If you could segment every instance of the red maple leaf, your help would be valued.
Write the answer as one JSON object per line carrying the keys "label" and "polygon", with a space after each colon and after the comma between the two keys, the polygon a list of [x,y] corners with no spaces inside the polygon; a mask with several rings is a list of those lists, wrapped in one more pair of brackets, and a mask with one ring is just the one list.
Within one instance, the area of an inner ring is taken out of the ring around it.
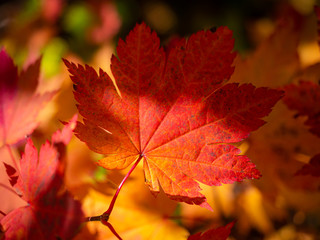
{"label": "red maple leaf", "polygon": [[187,240],[225,240],[228,238],[235,223],[235,221],[234,221],[232,222],[231,222],[225,226],[220,227],[215,229],[215,228],[210,229],[205,232],[201,233],[197,233],[190,236],[189,236]]}
{"label": "red maple leaf", "polygon": [[[59,169],[60,161],[60,153],[54,145],[61,143],[59,142],[51,142],[47,141],[41,148],[39,154],[31,139],[29,138],[25,147],[25,151],[21,160],[21,170],[18,174],[18,178],[16,182],[11,182],[17,193],[24,200],[29,204],[14,210],[8,214],[0,221],[5,231],[5,239],[54,239],[58,238],[67,239],[71,239],[75,234],[79,226],[83,219],[80,203],[72,198],[72,196],[66,191],[62,191],[63,176]],[[65,128],[62,132],[68,132],[72,134],[76,119],[73,119]],[[7,173],[12,180],[11,175],[16,174],[16,170],[7,164]]]}
{"label": "red maple leaf", "polygon": [[297,116],[307,116],[308,118],[305,124],[310,127],[310,132],[320,137],[320,87],[319,85],[309,81],[310,82],[304,81],[300,81],[299,85],[291,84],[284,86],[285,94],[283,100],[290,110],[295,110],[298,112]]}
{"label": "red maple leaf", "polygon": [[36,117],[45,104],[52,98],[55,92],[49,92],[42,94],[35,93],[38,82],[40,63],[41,59],[39,59],[25,70],[18,76],[17,68],[14,64],[12,60],[7,54],[3,48],[0,52],[0,147],[6,144],[15,144],[35,129],[37,125]]}
{"label": "red maple leaf", "polygon": [[248,137],[249,133],[259,128],[264,122],[261,118],[269,114],[273,105],[281,98],[282,92],[265,88],[256,88],[250,84],[225,84],[233,72],[232,63],[236,54],[232,52],[234,42],[231,31],[225,27],[218,28],[216,32],[201,31],[184,40],[178,41],[166,52],[160,46],[159,38],[144,23],[136,26],[128,35],[125,42],[120,39],[117,49],[117,57],[113,55],[111,68],[121,93],[119,95],[109,76],[101,68],[98,75],[92,67],[77,65],[64,60],[74,83],[74,95],[79,104],[77,109],[84,118],[84,123],[78,123],[74,133],[87,144],[91,150],[106,155],[98,164],[107,169],[122,169],[143,158],[145,181],[152,193],[157,194],[161,186],[166,194],[172,199],[209,208],[205,196],[200,193],[199,181],[208,185],[217,185],[261,177],[260,173],[246,156],[239,156],[240,150],[229,144],[238,142]]}

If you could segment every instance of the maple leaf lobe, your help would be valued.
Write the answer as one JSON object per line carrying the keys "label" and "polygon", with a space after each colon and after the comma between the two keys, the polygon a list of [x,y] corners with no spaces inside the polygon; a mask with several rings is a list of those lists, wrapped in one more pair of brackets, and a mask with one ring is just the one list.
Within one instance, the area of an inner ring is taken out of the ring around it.
{"label": "maple leaf lobe", "polygon": [[310,127],[310,132],[320,137],[320,103],[319,105],[320,99],[320,86],[312,82],[300,81],[298,85],[294,84],[289,84],[284,87],[285,93],[285,97],[282,99],[289,109],[294,110],[298,112],[297,116],[303,115],[309,117],[305,123],[305,124]]}
{"label": "maple leaf lobe", "polygon": [[39,59],[29,66],[18,75],[17,69],[9,55],[2,49],[0,53],[0,107],[0,147],[6,144],[15,144],[33,131],[37,127],[37,123],[36,119],[40,111],[43,107],[53,96],[56,92],[48,92],[41,94],[36,93],[36,88],[38,80],[40,65],[40,59]]}
{"label": "maple leaf lobe", "polygon": [[17,83],[18,79],[18,75],[17,68],[14,64],[13,61],[3,48],[2,50],[1,48],[0,55],[0,66],[1,86],[0,91],[1,89],[1,95],[10,95],[11,91],[15,91],[15,86]]}

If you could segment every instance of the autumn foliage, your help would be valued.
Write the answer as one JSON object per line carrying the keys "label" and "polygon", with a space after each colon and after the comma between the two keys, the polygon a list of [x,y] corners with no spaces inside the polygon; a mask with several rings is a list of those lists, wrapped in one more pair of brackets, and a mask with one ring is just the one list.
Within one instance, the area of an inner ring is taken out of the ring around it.
{"label": "autumn foliage", "polygon": [[[318,81],[319,63],[309,67],[302,66],[297,52],[299,36],[303,34],[300,17],[289,10],[275,26],[274,32],[261,43],[253,53],[243,58],[235,51],[233,32],[227,27],[200,31],[184,38],[175,38],[163,45],[156,32],[144,23],[137,23],[124,40],[120,39],[110,61],[110,71],[85,64],[73,55],[65,55],[60,62],[66,72],[58,74],[51,86],[42,81],[40,68],[41,58],[31,58],[20,72],[3,46],[0,53],[0,125],[1,191],[5,204],[0,208],[2,239],[214,239],[218,240],[250,237],[250,228],[254,228],[268,239],[282,229],[275,224],[290,218],[289,212],[295,209],[294,221],[298,222],[310,212],[318,211],[320,158],[320,89]],[[55,117],[41,117],[41,112],[52,104],[59,105],[56,115],[62,114],[63,126],[51,123]],[[77,114],[69,114],[66,99],[70,99],[72,85]],[[311,200],[309,206],[299,207],[305,197]],[[100,38],[94,35],[93,42],[110,35],[102,32]],[[319,233],[316,228],[309,230],[311,237]],[[315,8],[315,16],[320,19],[319,9]],[[56,16],[46,16],[53,22]],[[293,41],[283,47],[288,39]]]}
{"label": "autumn foliage", "polygon": [[199,192],[200,188],[196,180],[211,186],[260,177],[260,173],[246,156],[238,156],[239,150],[231,145],[227,145],[223,143],[234,143],[242,140],[264,123],[260,118],[265,116],[271,111],[271,107],[280,99],[282,92],[265,88],[257,89],[251,85],[224,84],[233,71],[232,63],[235,55],[232,51],[233,43],[230,30],[220,27],[215,33],[203,31],[191,36],[187,41],[183,39],[166,53],[159,46],[159,38],[144,24],[136,26],[124,42],[120,40],[117,50],[119,59],[113,56],[111,62],[111,68],[120,92],[116,91],[111,79],[102,69],[98,74],[90,67],[77,66],[65,60],[75,86],[75,98],[79,103],[78,108],[80,113],[84,118],[84,124],[78,123],[74,133],[94,151],[106,155],[98,164],[106,169],[122,169],[143,158],[145,181],[155,196],[162,188],[169,198],[191,204],[196,204],[210,209],[203,195]]}

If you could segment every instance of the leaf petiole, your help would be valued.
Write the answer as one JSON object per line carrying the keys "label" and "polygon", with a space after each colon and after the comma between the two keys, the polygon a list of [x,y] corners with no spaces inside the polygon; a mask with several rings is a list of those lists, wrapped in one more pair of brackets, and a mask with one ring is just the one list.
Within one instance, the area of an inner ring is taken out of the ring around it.
{"label": "leaf petiole", "polygon": [[121,189],[125,182],[136,167],[142,159],[143,156],[142,153],[125,176],[119,185],[116,192],[113,197],[109,205],[109,206],[108,210],[103,213],[103,214],[99,216],[87,217],[85,220],[85,222],[94,221],[100,221],[109,228],[114,235],[119,239],[121,240],[121,238],[117,233],[113,227],[108,221],[111,213],[115,204],[117,198]]}
{"label": "leaf petiole", "polygon": [[144,155],[140,155],[136,162],[134,164],[123,179],[118,187],[118,188],[114,196],[113,197],[108,209],[104,214],[106,214],[110,215],[113,209],[115,202],[124,183],[133,171],[137,165],[138,165],[141,160],[143,156]]}
{"label": "leaf petiole", "polygon": [[105,224],[116,237],[120,240],[122,240],[122,239],[118,234],[113,227],[109,222],[105,222]]}

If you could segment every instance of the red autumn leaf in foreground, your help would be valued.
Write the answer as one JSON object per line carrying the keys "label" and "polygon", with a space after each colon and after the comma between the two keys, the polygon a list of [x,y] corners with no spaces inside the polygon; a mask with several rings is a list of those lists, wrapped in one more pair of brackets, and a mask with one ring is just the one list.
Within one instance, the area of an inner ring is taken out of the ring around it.
{"label": "red autumn leaf in foreground", "polygon": [[187,240],[226,240],[230,234],[235,222],[234,221],[224,226],[220,227],[216,229],[210,229],[205,232],[201,233],[197,233],[193,235],[189,236]]}
{"label": "red autumn leaf in foreground", "polygon": [[320,177],[320,154],[318,154],[311,158],[311,159],[308,164],[305,164],[301,169],[297,171],[295,175],[310,175],[316,177]]}
{"label": "red autumn leaf in foreground", "polygon": [[300,81],[299,85],[291,84],[284,87],[285,91],[285,96],[283,100],[289,109],[298,111],[298,116],[307,116],[308,118],[305,124],[310,127],[310,132],[320,137],[320,86],[312,82]]}
{"label": "red autumn leaf in foreground", "polygon": [[40,63],[40,59],[30,66],[18,76],[17,68],[14,64],[12,60],[7,54],[3,48],[0,52],[0,147],[6,144],[14,144],[32,132],[37,126],[36,118],[39,112],[44,106],[53,96],[56,92],[49,92],[42,94],[35,93],[38,82]]}
{"label": "red autumn leaf in foreground", "polygon": [[[39,154],[31,139],[28,139],[21,161],[21,170],[16,183],[13,187],[15,188],[18,195],[28,203],[28,205],[14,210],[7,215],[1,220],[1,224],[5,232],[5,239],[71,239],[75,234],[79,226],[83,219],[80,203],[74,200],[68,192],[61,189],[62,185],[63,177],[59,169],[60,159],[60,153],[53,145],[59,142],[52,142],[51,144],[47,141],[41,148]],[[75,124],[75,118],[74,121],[65,127],[66,131],[72,132],[71,126]]]}
{"label": "red autumn leaf in foreground", "polygon": [[125,41],[120,40],[117,49],[118,58],[113,55],[111,68],[121,94],[119,95],[109,76],[100,68],[99,77],[92,67],[77,65],[64,60],[75,86],[74,96],[77,101],[80,114],[84,117],[84,123],[78,123],[74,133],[94,151],[106,155],[98,164],[107,169],[122,169],[143,158],[145,180],[153,194],[157,194],[161,186],[166,194],[172,199],[209,208],[204,195],[200,193],[198,181],[211,186],[260,177],[260,173],[246,156],[239,156],[240,150],[229,144],[238,142],[248,137],[249,133],[259,128],[264,122],[261,118],[269,114],[273,105],[281,98],[282,92],[265,88],[256,88],[249,84],[225,84],[233,72],[232,63],[236,54],[232,52],[234,42],[231,31],[221,26],[214,34],[210,31],[201,31],[191,36],[188,40],[182,39],[166,52],[160,46],[159,37],[144,24],[139,24],[131,31]]}

